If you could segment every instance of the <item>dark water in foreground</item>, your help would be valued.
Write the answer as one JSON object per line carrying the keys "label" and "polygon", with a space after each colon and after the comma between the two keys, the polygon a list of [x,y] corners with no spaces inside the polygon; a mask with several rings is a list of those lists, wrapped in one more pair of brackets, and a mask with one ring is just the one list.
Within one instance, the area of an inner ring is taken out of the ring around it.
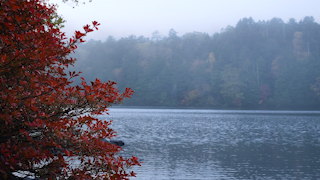
{"label": "dark water in foreground", "polygon": [[122,148],[126,151],[121,154],[125,156],[135,155],[144,162],[141,167],[133,168],[137,174],[136,180],[164,180],[168,179],[177,180],[239,179],[320,179],[320,111],[315,112],[265,111],[235,111],[213,110],[190,110],[168,109],[119,109],[113,108],[105,119],[114,119],[112,127],[119,133],[117,138],[122,140],[127,144]]}

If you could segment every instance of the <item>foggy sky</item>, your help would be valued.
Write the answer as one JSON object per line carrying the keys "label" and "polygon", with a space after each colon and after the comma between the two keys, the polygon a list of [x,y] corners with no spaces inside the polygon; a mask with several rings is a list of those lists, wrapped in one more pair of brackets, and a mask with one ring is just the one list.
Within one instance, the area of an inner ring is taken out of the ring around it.
{"label": "foggy sky", "polygon": [[97,21],[101,24],[98,31],[93,32],[89,34],[87,39],[105,40],[110,35],[117,38],[126,37],[130,35],[150,37],[155,30],[158,30],[163,36],[167,36],[170,29],[174,29],[181,36],[188,32],[204,32],[210,35],[216,32],[220,32],[222,28],[226,28],[228,25],[235,26],[238,21],[245,17],[252,17],[256,22],[260,20],[269,20],[274,17],[281,18],[284,22],[288,22],[289,18],[295,18],[298,22],[306,16],[313,16],[316,22],[320,22],[320,0],[92,0],[92,2],[85,1],[87,4],[81,4],[73,9],[73,4],[67,3],[62,3],[62,0],[49,0],[50,3],[58,3],[58,13],[63,16],[66,21],[65,28],[61,30],[66,32],[68,37],[73,35],[74,30],[81,30],[84,25],[89,24],[93,21]]}

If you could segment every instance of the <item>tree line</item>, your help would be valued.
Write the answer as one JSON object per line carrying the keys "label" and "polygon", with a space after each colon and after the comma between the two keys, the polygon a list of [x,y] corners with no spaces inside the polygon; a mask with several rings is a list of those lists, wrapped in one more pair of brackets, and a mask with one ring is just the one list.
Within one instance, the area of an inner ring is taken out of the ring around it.
{"label": "tree line", "polygon": [[[251,18],[243,18],[234,26],[229,26],[212,35],[200,32],[193,32],[178,36],[176,31],[171,29],[166,37],[161,36],[156,30],[150,39],[143,36],[137,37],[133,35],[116,40],[114,37],[110,36],[104,41],[91,40],[86,43],[80,45],[73,56],[77,59],[75,66],[69,69],[84,72],[80,75],[93,82],[96,77],[103,81],[111,80],[117,82],[117,87],[122,90],[130,86],[135,92],[131,99],[126,101],[125,105],[136,106],[179,106],[222,108],[265,109],[320,109],[320,102],[316,92],[320,74],[320,25],[311,17],[306,17],[299,21],[292,18],[287,23],[277,17],[267,21],[255,21]],[[75,84],[81,82],[76,80]]]}

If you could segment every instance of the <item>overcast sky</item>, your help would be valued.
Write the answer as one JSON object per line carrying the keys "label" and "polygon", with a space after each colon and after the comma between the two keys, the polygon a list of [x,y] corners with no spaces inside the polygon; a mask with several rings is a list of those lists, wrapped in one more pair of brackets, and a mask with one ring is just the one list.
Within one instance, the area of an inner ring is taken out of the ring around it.
{"label": "overcast sky", "polygon": [[97,39],[104,40],[110,35],[119,38],[131,35],[150,37],[155,30],[158,30],[163,36],[167,36],[170,29],[174,29],[181,36],[188,32],[204,32],[210,35],[221,30],[229,25],[235,26],[238,21],[245,17],[252,17],[256,22],[260,20],[269,20],[275,17],[281,18],[285,23],[291,18],[295,18],[298,22],[306,16],[313,16],[316,22],[320,23],[320,0],[93,0],[89,3],[87,0],[85,5],[81,4],[75,8],[69,3],[62,3],[62,0],[48,0],[52,3],[58,3],[58,13],[63,16],[66,21],[65,27],[63,31],[67,32],[67,36],[71,36],[74,30],[82,30],[83,25],[88,24],[95,20],[101,23],[99,30],[88,34],[88,39]]}

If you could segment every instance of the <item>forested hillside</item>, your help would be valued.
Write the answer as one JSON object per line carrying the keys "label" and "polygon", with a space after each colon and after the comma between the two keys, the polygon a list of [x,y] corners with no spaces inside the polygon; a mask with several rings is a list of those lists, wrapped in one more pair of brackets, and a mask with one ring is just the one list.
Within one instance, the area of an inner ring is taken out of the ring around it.
{"label": "forested hillside", "polygon": [[298,22],[291,18],[287,23],[277,17],[267,21],[256,22],[251,18],[243,18],[234,26],[228,26],[219,33],[211,35],[199,32],[187,33],[180,37],[172,28],[164,38],[156,31],[151,38],[131,36],[117,40],[110,36],[104,41],[91,41],[79,46],[74,56],[78,60],[72,70],[83,71],[82,76],[89,80],[99,79],[105,81],[111,80],[117,82],[118,89],[122,90],[126,87],[131,87],[135,92],[131,99],[126,101],[124,105],[145,106],[179,106],[225,108],[284,109],[320,109],[320,103],[317,93],[319,94],[320,74],[320,24],[316,23],[312,17],[306,17]]}

